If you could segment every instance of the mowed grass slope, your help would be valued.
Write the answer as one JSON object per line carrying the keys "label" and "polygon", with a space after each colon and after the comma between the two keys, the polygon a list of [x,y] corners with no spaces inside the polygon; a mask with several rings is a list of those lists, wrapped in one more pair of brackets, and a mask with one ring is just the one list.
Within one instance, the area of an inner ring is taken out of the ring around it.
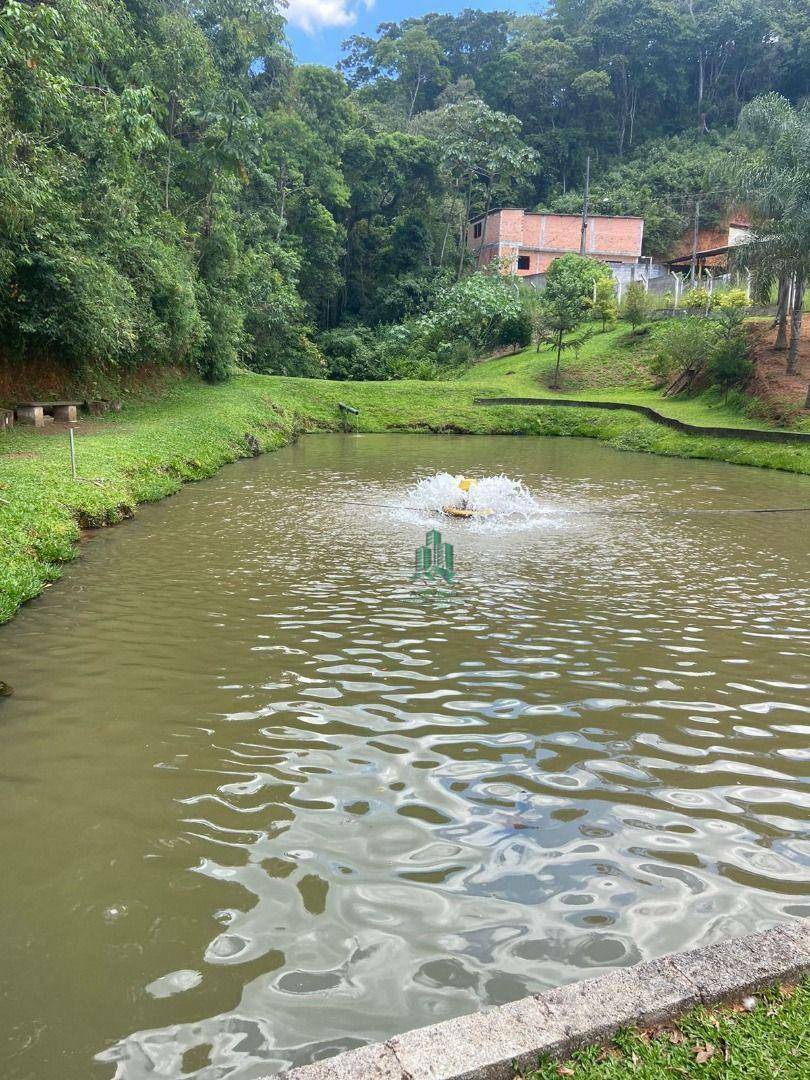
{"label": "mowed grass slope", "polygon": [[[0,622],[9,619],[21,603],[35,596],[59,575],[59,563],[74,557],[81,527],[110,524],[131,513],[137,503],[161,498],[177,490],[182,483],[210,476],[224,464],[249,454],[245,435],[254,435],[264,451],[276,448],[303,432],[340,429],[344,421],[337,404],[342,400],[359,409],[359,431],[452,432],[593,437],[620,449],[688,457],[699,457],[810,474],[810,447],[681,435],[631,412],[604,412],[595,409],[475,406],[476,396],[534,396],[549,392],[541,381],[553,360],[549,354],[525,350],[519,354],[481,363],[457,379],[440,382],[347,383],[241,374],[222,386],[210,386],[194,380],[179,383],[157,400],[127,405],[121,413],[79,426],[76,436],[80,481],[71,480],[66,431],[42,433],[22,426],[0,436]],[[626,328],[620,327],[587,343],[579,362],[596,376],[625,346]],[[655,395],[651,388],[601,390],[614,396]],[[692,404],[688,420],[699,423],[700,410]],[[667,411],[683,410],[691,406],[666,402]],[[627,379],[636,362],[628,360],[622,376]],[[715,410],[709,422],[730,420]],[[595,397],[596,391],[587,387],[582,395]]]}
{"label": "mowed grass slope", "polygon": [[[597,330],[575,353],[571,348],[563,352],[560,373],[560,389],[550,390],[556,361],[554,349],[544,345],[539,352],[533,346],[509,355],[475,365],[461,376],[462,381],[498,383],[501,396],[542,396],[603,401],[619,401],[648,406],[662,414],[698,426],[717,426],[768,429],[771,425],[746,414],[738,405],[739,397],[733,394],[726,403],[721,394],[712,390],[691,397],[665,398],[655,385],[643,358],[652,346],[647,334],[634,335],[628,323],[620,322],[604,333]],[[810,418],[796,424],[795,430],[810,431]]]}

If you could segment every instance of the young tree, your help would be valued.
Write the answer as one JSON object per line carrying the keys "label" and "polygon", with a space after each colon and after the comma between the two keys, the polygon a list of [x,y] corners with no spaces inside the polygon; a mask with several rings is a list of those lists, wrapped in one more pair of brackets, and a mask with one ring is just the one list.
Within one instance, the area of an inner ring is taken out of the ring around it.
{"label": "young tree", "polygon": [[[553,275],[549,272],[546,287],[541,296],[540,305],[541,318],[546,332],[556,351],[556,364],[551,386],[555,389],[559,388],[559,377],[562,352],[564,348],[564,338],[581,324],[588,309],[588,300],[582,289],[582,282],[575,266],[569,263],[557,269]],[[558,264],[564,260],[555,260]]]}
{"label": "young tree", "polygon": [[607,281],[612,285],[614,280],[611,271],[605,264],[594,258],[572,253],[559,256],[553,260],[547,272],[547,282],[553,284],[559,275],[565,279],[571,287],[576,287],[582,296],[590,303],[593,299],[594,289],[600,281]]}
{"label": "young tree", "polygon": [[601,278],[595,282],[592,309],[595,317],[601,320],[603,333],[609,325],[613,325],[616,321],[618,316],[618,306],[615,291],[615,284],[612,278]]}
{"label": "young tree", "polygon": [[642,282],[632,282],[626,290],[621,309],[623,318],[629,322],[634,332],[647,321],[652,308],[651,299]]}

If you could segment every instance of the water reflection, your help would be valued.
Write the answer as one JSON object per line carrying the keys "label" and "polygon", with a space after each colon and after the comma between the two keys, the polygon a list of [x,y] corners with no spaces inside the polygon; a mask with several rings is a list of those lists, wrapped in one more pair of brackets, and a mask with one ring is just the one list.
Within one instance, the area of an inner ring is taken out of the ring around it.
{"label": "water reflection", "polygon": [[[11,1005],[8,1076],[198,1077],[251,1079],[415,1026],[638,960],[809,913],[806,833],[810,602],[805,527],[795,519],[689,517],[671,512],[691,505],[806,504],[808,480],[716,465],[624,455],[575,441],[396,437],[317,437],[269,458],[243,463],[93,542],[64,582],[1,634],[4,674],[19,692],[3,704],[4,761],[3,843],[17,870],[0,903],[16,998]],[[460,579],[449,595],[411,589],[409,574],[424,523],[409,512],[357,506],[358,499],[387,504],[439,466],[453,473],[507,472],[559,510],[643,506],[650,516],[551,515],[508,533],[448,524]]]}

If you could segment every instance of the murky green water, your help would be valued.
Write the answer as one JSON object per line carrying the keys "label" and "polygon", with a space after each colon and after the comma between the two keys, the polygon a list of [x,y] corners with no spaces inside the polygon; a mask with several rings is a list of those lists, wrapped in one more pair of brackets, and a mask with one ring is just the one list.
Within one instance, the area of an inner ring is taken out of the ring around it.
{"label": "murky green water", "polygon": [[[667,512],[687,506],[810,504],[810,480],[785,475],[627,454],[572,440],[321,436],[274,455],[232,467],[89,542],[65,579],[0,632],[0,673],[18,692],[0,703],[0,933],[3,984],[0,1047],[3,1080],[194,1077],[248,1080],[371,1040],[616,966],[810,913],[807,764],[810,723],[810,576],[807,516],[688,517]],[[477,532],[448,524],[461,576],[450,597],[413,590],[411,557],[425,530],[409,515],[339,500],[391,501],[418,478],[440,469],[521,476],[553,512],[529,530]],[[620,505],[649,511],[633,518],[560,513]]]}

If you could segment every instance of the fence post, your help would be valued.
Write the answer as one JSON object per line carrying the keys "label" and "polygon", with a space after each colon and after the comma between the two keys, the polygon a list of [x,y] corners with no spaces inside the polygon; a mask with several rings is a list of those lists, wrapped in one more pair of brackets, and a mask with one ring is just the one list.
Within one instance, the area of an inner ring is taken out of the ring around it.
{"label": "fence post", "polygon": [[70,427],[69,432],[69,437],[70,455],[72,479],[75,481],[77,478],[75,450],[74,429]]}

